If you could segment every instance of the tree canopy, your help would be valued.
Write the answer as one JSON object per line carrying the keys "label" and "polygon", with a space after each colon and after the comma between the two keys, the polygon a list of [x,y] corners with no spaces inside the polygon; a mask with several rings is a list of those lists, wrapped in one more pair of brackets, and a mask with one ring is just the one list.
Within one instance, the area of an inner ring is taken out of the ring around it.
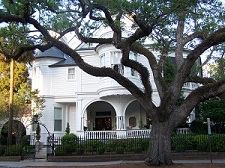
{"label": "tree canopy", "polygon": [[[128,90],[141,104],[152,119],[152,124],[151,139],[146,161],[151,164],[161,165],[164,164],[172,164],[171,153],[171,144],[170,137],[175,127],[177,126],[187,117],[197,104],[201,102],[225,92],[225,79],[215,80],[212,78],[205,78],[191,70],[202,57],[211,50],[219,55],[223,53],[225,40],[224,15],[224,4],[219,0],[211,0],[207,1],[203,0],[157,0],[153,1],[141,0],[72,0],[35,0],[31,1],[25,0],[15,1],[2,0],[0,8],[0,19],[1,27],[7,27],[13,23],[23,27],[28,33],[22,39],[28,42],[18,46],[16,51],[13,56],[9,54],[7,57],[11,57],[18,58],[24,52],[37,48],[43,51],[53,46],[58,48],[68,55],[72,57],[80,68],[87,73],[95,76],[104,77],[111,77]],[[80,40],[85,43],[110,44],[121,50],[122,54],[121,63],[125,66],[129,67],[137,71],[140,75],[143,88],[139,88],[127,78],[116,71],[108,67],[95,67],[84,61],[78,52],[60,40],[65,35],[69,33],[73,34]],[[146,58],[149,64],[160,100],[160,104],[157,106],[153,103],[152,98],[153,89],[150,80],[150,72],[148,68],[136,61],[129,59],[129,53],[132,51]],[[173,79],[168,83],[162,74],[165,58],[171,55],[174,55],[176,68]],[[179,106],[177,106],[183,86],[187,82],[192,82],[199,85],[196,89],[191,91],[184,99]],[[108,26],[114,34],[110,37],[94,37],[93,32],[100,26]],[[125,16],[133,21],[133,31],[127,38],[122,35],[126,25],[121,20]],[[144,46],[145,39],[150,39],[154,42],[148,46]],[[52,36],[50,30],[58,33],[58,36]],[[213,54],[208,54],[208,61]],[[156,49],[160,54],[155,54]],[[21,31],[17,31],[19,35]],[[29,40],[33,41],[31,44]]]}

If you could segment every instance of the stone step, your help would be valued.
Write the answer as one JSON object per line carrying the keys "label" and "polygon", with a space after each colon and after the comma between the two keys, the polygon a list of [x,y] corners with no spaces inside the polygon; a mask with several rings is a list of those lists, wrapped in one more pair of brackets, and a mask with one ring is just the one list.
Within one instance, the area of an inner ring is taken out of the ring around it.
{"label": "stone step", "polygon": [[35,159],[46,159],[47,157],[47,149],[45,148],[41,148],[40,150],[36,152],[35,157]]}

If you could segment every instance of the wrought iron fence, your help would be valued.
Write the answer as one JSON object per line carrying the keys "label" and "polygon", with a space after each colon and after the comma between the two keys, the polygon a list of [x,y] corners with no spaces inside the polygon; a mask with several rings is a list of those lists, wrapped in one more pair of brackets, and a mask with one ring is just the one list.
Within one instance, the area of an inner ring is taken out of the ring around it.
{"label": "wrought iron fence", "polygon": [[[118,138],[97,139],[93,139],[82,137],[75,137],[76,138],[65,139],[58,137],[52,137],[49,141],[49,149],[48,154],[53,155],[88,155],[105,154],[109,154],[138,153],[146,153],[148,148],[150,139],[145,136],[142,136],[129,138],[126,136]],[[225,152],[225,134],[214,134],[210,135],[204,134],[174,134],[171,138],[171,144],[172,152],[196,151],[207,152],[210,150],[209,143],[209,137],[211,144],[211,150],[214,152]],[[5,142],[0,145],[0,155],[5,156],[10,156],[21,155],[22,158],[31,157],[35,155],[35,146],[32,144],[36,144],[28,137],[22,140],[22,141],[10,146],[5,144]],[[2,143],[4,139],[0,139]]]}
{"label": "wrought iron fence", "polygon": [[87,154],[85,155],[104,154],[108,154],[117,153],[121,154],[126,153],[145,153],[147,150],[149,143],[149,138],[144,137],[140,137],[136,138],[137,137],[129,138],[125,138],[126,136],[120,137],[120,139],[110,138],[112,139],[106,138],[108,139],[87,139],[83,137],[78,137],[74,139],[68,140],[64,140],[61,138],[54,138],[54,147],[55,145],[54,154],[57,155],[82,155]]}
{"label": "wrought iron fence", "polygon": [[[120,153],[118,154],[127,153],[146,153],[149,145],[149,139],[145,136],[128,138],[124,136],[119,139],[112,138],[112,139],[106,138],[108,139],[87,139],[83,137],[79,137],[65,141],[60,138],[54,138],[54,155],[86,155],[105,154],[109,154]],[[171,141],[171,147],[173,152],[196,151],[200,151],[209,152],[209,137],[211,140],[211,148],[213,152],[225,152],[225,134],[213,134],[209,136],[204,134],[200,135],[194,134],[177,134],[172,136]]]}

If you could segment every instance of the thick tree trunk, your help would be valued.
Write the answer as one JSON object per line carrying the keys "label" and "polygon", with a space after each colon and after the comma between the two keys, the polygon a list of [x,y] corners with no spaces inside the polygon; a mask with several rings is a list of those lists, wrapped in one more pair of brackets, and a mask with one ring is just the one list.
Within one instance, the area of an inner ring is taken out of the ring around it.
{"label": "thick tree trunk", "polygon": [[171,138],[172,130],[173,130],[169,124],[168,120],[167,122],[156,122],[152,123],[152,127],[150,139],[148,153],[147,151],[146,161],[145,159],[146,164],[157,166],[164,165],[169,165],[173,164],[171,156]]}

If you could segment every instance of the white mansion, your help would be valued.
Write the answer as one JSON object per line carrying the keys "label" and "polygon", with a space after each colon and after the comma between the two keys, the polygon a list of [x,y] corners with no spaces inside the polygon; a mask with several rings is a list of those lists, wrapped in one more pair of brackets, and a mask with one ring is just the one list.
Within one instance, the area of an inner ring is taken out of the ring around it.
{"label": "white mansion", "polygon": [[[65,135],[65,131],[69,122],[70,132],[81,136],[86,135],[94,137],[109,136],[113,135],[120,136],[118,135],[132,136],[136,135],[149,134],[150,119],[142,107],[128,91],[111,78],[105,77],[95,77],[88,74],[81,70],[71,58],[60,51],[58,48],[53,47],[43,52],[37,53],[36,58],[32,64],[32,89],[37,89],[40,91],[40,95],[45,99],[45,107],[43,111],[40,120],[46,127],[50,133],[58,137]],[[76,49],[85,61],[92,65],[101,67],[102,66],[113,68],[128,78],[141,88],[142,84],[137,73],[133,70],[120,64],[121,52],[112,45],[90,45],[82,43]],[[108,37],[112,35],[112,32],[107,27],[103,27],[94,33],[94,37]],[[140,62],[148,67],[146,59],[138,55],[130,53],[130,58]],[[153,98],[155,105],[159,105],[159,100],[157,92],[152,79],[149,80],[152,81],[153,89]],[[44,141],[48,134],[44,128],[41,128],[41,140]],[[131,32],[131,25],[128,24],[124,33],[124,37]],[[187,94],[188,90],[192,89],[193,85],[188,84],[183,87]],[[31,130],[31,135],[36,132]],[[190,116],[192,121],[194,116]],[[152,78],[151,73],[149,78]]]}

